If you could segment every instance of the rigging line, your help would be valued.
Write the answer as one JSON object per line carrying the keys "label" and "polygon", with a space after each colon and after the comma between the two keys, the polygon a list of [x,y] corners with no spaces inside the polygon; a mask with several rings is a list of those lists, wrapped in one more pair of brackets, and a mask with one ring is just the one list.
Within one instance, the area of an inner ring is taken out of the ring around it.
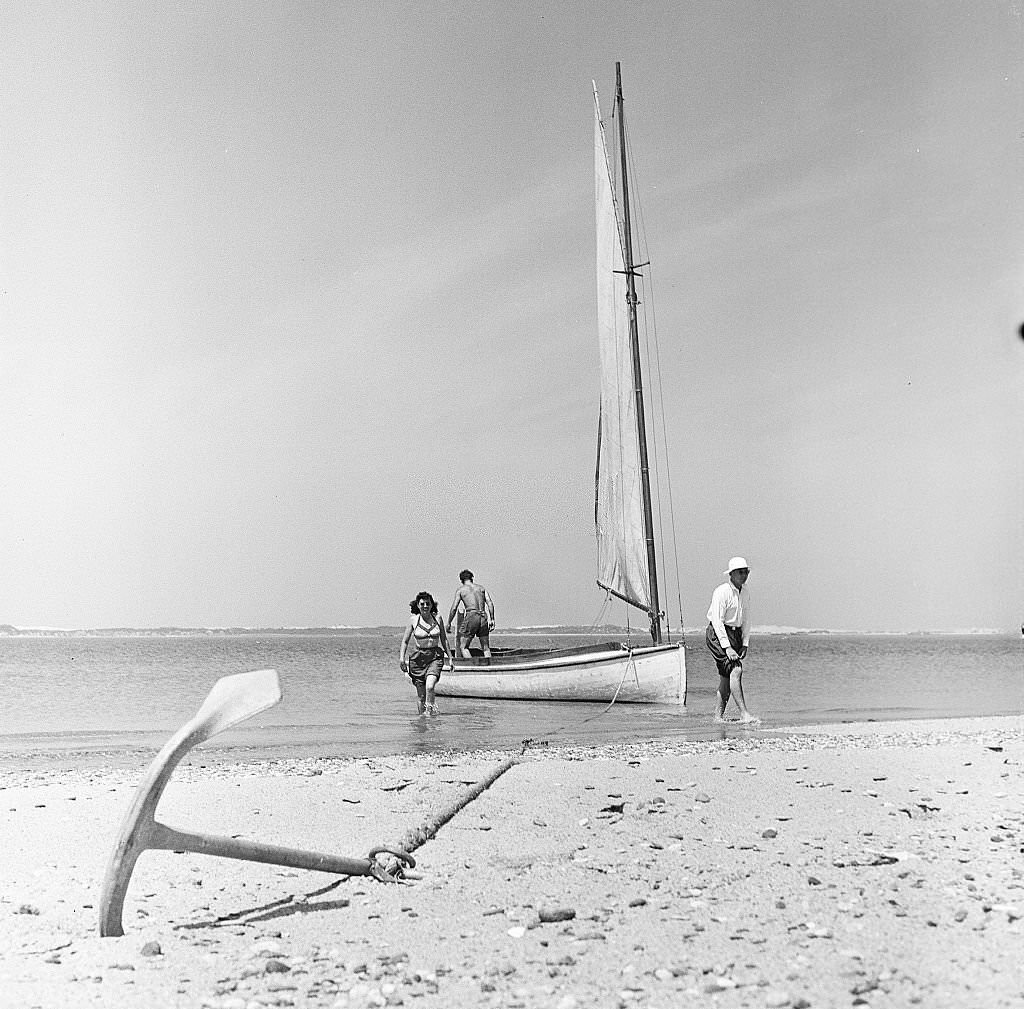
{"label": "rigging line", "polygon": [[[653,270],[653,265],[649,271],[650,284],[645,286],[645,321],[649,305],[651,323],[650,330],[653,334],[653,342],[656,358],[655,371],[659,382],[657,401],[660,418],[660,427],[662,439],[669,518],[672,540],[672,552],[680,631],[682,635],[684,625],[681,598],[681,583],[679,571],[679,557],[671,474],[671,455],[668,449],[668,430],[665,414],[664,387],[660,357],[660,341],[657,330]],[[644,258],[650,261],[643,204],[639,194],[635,194],[641,236],[643,243]],[[634,179],[638,178],[630,145],[627,151],[631,166],[631,174]],[[668,547],[662,533],[663,552]],[[663,570],[667,570],[667,565],[663,565]]]}
{"label": "rigging line", "polygon": [[[661,566],[667,585],[669,545],[669,539],[665,534],[665,510],[661,503],[667,498],[669,505],[672,555],[678,596],[678,567],[677,544],[671,506],[671,470],[664,402],[664,384],[660,358],[660,344],[654,308],[654,290],[653,275],[644,286],[645,298],[644,316],[645,320],[645,346],[647,351],[649,371],[657,383],[652,400],[652,412],[657,408],[659,423],[651,425],[657,433],[660,429],[660,439],[655,438],[655,455],[657,463],[656,478],[658,497],[659,546],[661,554]],[[667,620],[667,631],[671,639],[671,620]]]}
{"label": "rigging line", "polygon": [[[656,361],[655,369],[657,373],[659,383],[657,400],[660,422],[656,427],[660,427],[663,439],[664,455],[665,482],[667,489],[667,500],[672,541],[672,551],[680,634],[684,626],[682,609],[677,535],[674,508],[674,498],[671,475],[671,455],[668,450],[667,429],[664,394],[660,357],[660,342],[657,337],[656,323],[651,322],[655,333],[653,344]],[[649,302],[652,321],[655,315],[653,277],[652,284],[646,289]]]}
{"label": "rigging line", "polygon": [[[642,199],[634,186],[631,204],[635,206],[642,259],[647,262],[649,274],[640,276],[643,291],[644,335],[650,375],[657,378],[656,400],[661,424],[652,425],[655,431],[661,431],[661,452],[665,461],[659,465],[659,442],[657,436],[653,439],[656,464],[655,477],[658,493],[659,546],[661,551],[662,570],[667,572],[667,539],[664,534],[663,510],[660,506],[662,499],[662,464],[664,468],[672,542],[672,552],[680,632],[683,626],[677,535],[675,525],[671,475],[671,468],[664,400],[664,384],[662,374],[654,298],[653,267],[647,243],[647,231]],[[630,176],[635,181],[638,177],[632,145],[627,142],[627,157],[630,167]],[[653,359],[651,352],[652,344],[654,349]],[[627,136],[629,131],[627,122],[626,127]]]}
{"label": "rigging line", "polygon": [[624,666],[622,675],[611,700],[603,710],[582,720],[579,724],[584,724],[599,717],[608,711],[616,701],[628,673],[632,670],[635,682],[639,683],[639,678],[636,669],[636,665],[632,650],[630,650],[628,658]]}
{"label": "rigging line", "polygon": [[[650,424],[649,428],[656,433],[651,440],[656,507],[656,517],[658,529],[658,539],[657,546],[660,553],[661,572],[667,571],[665,548],[666,539],[664,532],[663,510],[661,506],[662,496],[662,474],[663,464],[661,458],[664,453],[664,433],[660,441],[657,435],[658,425]],[[656,335],[653,324],[649,319],[648,305],[650,288],[646,277],[640,277],[640,284],[642,295],[644,352],[652,395],[651,400],[652,404],[662,397],[662,381],[660,373],[652,364],[652,331],[656,342]]]}
{"label": "rigging line", "polygon": [[[672,539],[672,551],[677,600],[677,610],[679,618],[679,630],[682,635],[684,625],[681,595],[681,587],[678,546],[674,505],[674,496],[672,488],[671,462],[666,443],[665,460],[665,468],[669,517],[669,523]],[[664,398],[659,398],[659,408],[663,430],[666,424]]]}
{"label": "rigging line", "polygon": [[654,335],[653,343],[656,361],[655,368],[659,382],[657,401],[660,419],[660,428],[662,433],[664,452],[665,482],[667,487],[667,499],[669,515],[669,523],[672,539],[672,551],[679,621],[679,633],[683,633],[684,623],[681,596],[681,584],[679,566],[678,543],[675,519],[673,485],[671,477],[671,455],[668,449],[668,430],[665,411],[664,388],[660,357],[660,343],[657,332],[653,277],[650,286],[645,290],[649,303]]}
{"label": "rigging line", "polygon": [[[668,452],[664,430],[660,441],[656,438],[654,442],[657,469],[655,474],[658,498],[658,509],[659,545],[661,556],[661,571],[667,574],[667,540],[664,527],[664,511],[662,507],[663,493],[663,471],[667,482]],[[652,375],[657,374],[657,387],[652,406],[655,401],[659,403],[663,403],[663,384],[659,365],[650,368]],[[653,324],[645,331],[645,344],[650,362],[652,356],[650,349],[652,341],[649,335],[653,329]],[[656,331],[653,338],[655,361],[660,360]],[[667,633],[671,641],[671,621],[668,620]],[[645,285],[645,296],[650,298],[649,288]],[[647,310],[645,306],[645,321],[647,316]],[[652,425],[656,430],[659,425]],[[664,422],[662,410],[662,427]]]}
{"label": "rigging line", "polygon": [[[660,351],[652,304],[653,298],[653,278],[643,276],[641,286],[643,293],[644,345],[648,371],[652,387],[651,409],[653,413],[655,402],[662,405],[661,423],[649,425],[656,435],[652,440],[657,507],[658,543],[661,571],[667,574],[667,539],[664,526],[663,491],[663,479],[667,465],[668,454],[666,433],[664,429],[663,392],[663,380],[660,367]],[[666,631],[671,634],[671,620]],[[659,426],[662,431],[658,438]]]}
{"label": "rigging line", "polygon": [[[579,727],[602,716],[613,706],[617,699],[628,674],[632,671],[634,680],[639,683],[638,675],[632,649],[631,648],[623,668],[623,672],[612,698],[604,708],[592,715],[572,724],[572,727]],[[571,727],[568,723],[534,738],[541,740],[566,730]],[[527,747],[534,739],[523,740],[523,754]]]}
{"label": "rigging line", "polygon": [[607,612],[611,596],[610,591],[606,589],[604,598],[598,612],[597,616],[592,621],[589,629],[593,632],[604,619]]}
{"label": "rigging line", "polygon": [[[653,312],[653,280],[643,203],[635,183],[639,177],[632,147],[627,138],[627,157],[630,167],[630,176],[634,181],[631,204],[636,208],[637,239],[641,258],[649,269],[647,274],[638,274],[642,294],[643,330],[645,357],[652,386],[651,412],[655,401],[663,404],[664,398],[656,322]],[[667,541],[664,528],[664,513],[661,506],[663,466],[661,455],[668,456],[667,439],[662,408],[661,438],[658,437],[659,424],[651,424],[650,428],[655,432],[652,441],[654,460],[654,474],[657,502],[658,546],[661,556],[661,572],[667,572]],[[652,341],[656,352],[651,351]],[[671,632],[671,620],[667,631]]]}

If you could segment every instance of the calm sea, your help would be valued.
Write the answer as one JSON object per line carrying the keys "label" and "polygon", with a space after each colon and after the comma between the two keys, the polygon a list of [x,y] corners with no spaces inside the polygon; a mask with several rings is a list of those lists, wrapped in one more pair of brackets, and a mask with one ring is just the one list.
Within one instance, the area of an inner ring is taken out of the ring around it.
{"label": "calm sea", "polygon": [[[0,677],[5,695],[0,711],[0,760],[9,764],[32,754],[60,757],[87,750],[109,758],[152,751],[194,714],[218,677],[267,667],[278,670],[284,697],[278,705],[203,745],[214,756],[357,756],[517,747],[524,741],[585,745],[666,737],[721,738],[724,730],[711,721],[717,677],[700,635],[687,636],[688,695],[686,708],[649,705],[527,702],[440,698],[440,718],[415,718],[415,691],[396,666],[401,631],[348,632],[28,637],[0,637]],[[796,724],[1024,713],[1024,656],[1020,636],[779,634],[754,637],[743,680],[749,708],[763,717],[763,729]],[[494,643],[573,645],[601,640],[590,635],[495,635]]]}

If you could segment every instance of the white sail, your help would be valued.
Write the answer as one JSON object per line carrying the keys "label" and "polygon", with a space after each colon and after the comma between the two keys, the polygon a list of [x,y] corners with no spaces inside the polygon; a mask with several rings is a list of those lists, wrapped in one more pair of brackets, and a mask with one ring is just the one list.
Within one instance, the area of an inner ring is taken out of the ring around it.
{"label": "white sail", "polygon": [[629,324],[622,242],[603,127],[595,87],[595,172],[596,184],[598,331],[601,371],[601,400],[595,512],[600,584],[624,600],[650,611],[649,578],[644,531],[639,441],[637,431],[635,385],[629,337]]}
{"label": "white sail", "polygon": [[[440,696],[568,701],[673,703],[686,705],[686,661],[682,638],[674,644],[661,642],[658,592],[653,583],[657,563],[652,552],[648,561],[643,518],[650,508],[645,476],[641,470],[643,427],[636,412],[643,409],[639,377],[634,378],[632,337],[637,335],[626,298],[629,285],[622,270],[631,257],[628,235],[629,201],[622,199],[622,228],[617,221],[616,203],[595,91],[596,126],[595,151],[598,233],[597,276],[602,387],[595,514],[599,549],[599,581],[609,591],[650,614],[652,646],[615,641],[565,648],[504,648],[494,645],[490,656],[459,655],[436,686]],[[616,63],[616,103],[621,110],[620,72]]]}

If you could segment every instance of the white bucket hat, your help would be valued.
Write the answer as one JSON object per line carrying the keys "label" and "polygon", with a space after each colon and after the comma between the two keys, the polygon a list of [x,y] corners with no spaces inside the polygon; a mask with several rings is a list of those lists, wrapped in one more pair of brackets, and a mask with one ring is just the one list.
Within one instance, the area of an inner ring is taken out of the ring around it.
{"label": "white bucket hat", "polygon": [[732,571],[743,568],[749,569],[749,566],[745,558],[736,555],[729,560],[727,569],[724,573],[728,576]]}

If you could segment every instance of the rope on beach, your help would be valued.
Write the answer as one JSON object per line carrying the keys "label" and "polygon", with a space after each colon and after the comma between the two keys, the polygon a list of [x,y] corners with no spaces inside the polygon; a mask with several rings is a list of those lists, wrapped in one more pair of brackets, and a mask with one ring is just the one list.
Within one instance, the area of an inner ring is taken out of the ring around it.
{"label": "rope on beach", "polygon": [[[393,856],[381,864],[382,873],[386,878],[396,881],[406,877],[405,868],[397,853],[405,854],[407,862],[414,866],[415,862],[410,856],[412,852],[434,837],[441,828],[507,771],[516,764],[534,740],[524,738],[519,756],[507,759],[485,777],[467,789],[459,798],[421,826],[410,830],[394,845],[374,849],[370,857],[387,852]],[[631,649],[620,681],[609,703],[600,711],[581,720],[575,725],[582,725],[604,714],[613,706],[630,671],[637,678],[635,662]],[[564,725],[544,735],[549,736],[564,730],[569,727]]]}
{"label": "rope on beach", "polygon": [[[573,724],[577,727],[581,726],[605,714],[615,703],[628,674],[632,669],[635,681],[639,684],[634,657],[631,649],[628,660],[624,667],[623,674],[612,698],[605,707],[598,712]],[[549,736],[551,736],[564,731],[571,726],[563,725],[544,734],[538,738],[542,740]],[[524,754],[527,747],[536,741],[532,738],[523,740],[523,750]]]}
{"label": "rope on beach", "polygon": [[[484,778],[470,787],[454,802],[419,827],[409,830],[400,841],[390,847],[404,853],[411,853],[436,835],[438,831],[460,811],[489,787],[503,774],[518,762],[519,757],[512,757],[502,763]],[[404,877],[404,868],[398,859],[386,861],[383,866],[385,874],[395,880]],[[381,852],[386,849],[374,849]]]}

